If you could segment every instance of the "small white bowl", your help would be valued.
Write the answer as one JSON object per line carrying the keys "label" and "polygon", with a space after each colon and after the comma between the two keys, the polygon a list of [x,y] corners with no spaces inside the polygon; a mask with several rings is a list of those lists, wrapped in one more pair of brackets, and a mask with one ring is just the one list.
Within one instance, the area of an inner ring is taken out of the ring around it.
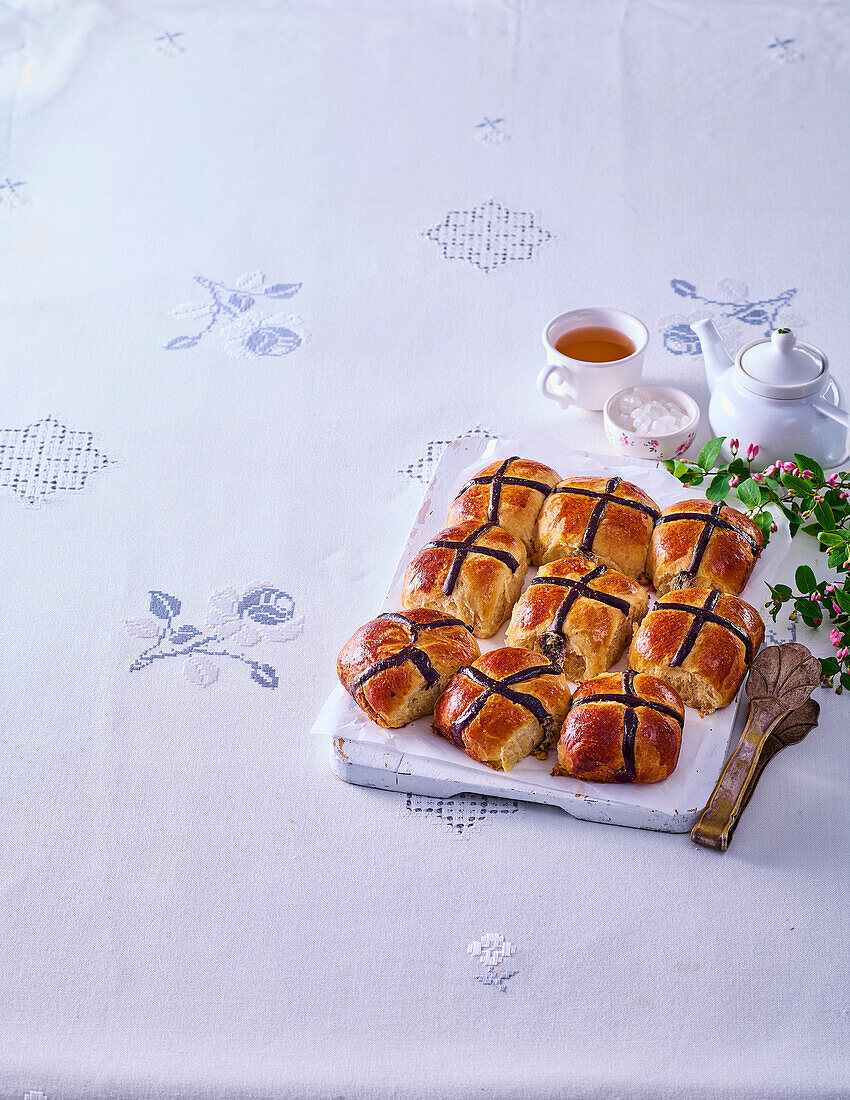
{"label": "small white bowl", "polygon": [[[692,444],[699,426],[700,416],[699,406],[689,395],[677,388],[639,384],[619,390],[607,398],[603,410],[603,418],[607,438],[616,451],[625,456],[632,457],[649,458],[658,461],[681,458]],[[691,418],[684,427],[670,434],[654,436],[644,435],[636,432],[614,418],[611,412],[614,405],[622,395],[636,388],[649,392],[652,397],[677,402]]]}

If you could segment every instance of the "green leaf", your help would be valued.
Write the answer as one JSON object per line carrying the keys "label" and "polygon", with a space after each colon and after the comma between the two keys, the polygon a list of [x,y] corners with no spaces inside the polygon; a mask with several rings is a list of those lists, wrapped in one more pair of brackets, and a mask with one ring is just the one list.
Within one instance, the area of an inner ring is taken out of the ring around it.
{"label": "green leaf", "polygon": [[737,495],[747,509],[754,509],[760,506],[761,502],[761,490],[756,482],[750,479],[740,482],[736,489]]}
{"label": "green leaf", "polygon": [[828,558],[828,564],[830,568],[837,569],[845,562],[845,550],[843,546],[840,547],[837,547],[830,551]]}
{"label": "green leaf", "polygon": [[831,677],[837,674],[840,668],[838,660],[834,657],[829,657],[821,660],[821,672],[823,676]]}
{"label": "green leaf", "polygon": [[795,581],[799,590],[804,593],[808,593],[814,590],[817,582],[813,571],[808,565],[800,565],[795,572]]}
{"label": "green leaf", "polygon": [[724,500],[730,490],[730,475],[726,473],[715,474],[712,480],[706,491],[706,497],[710,500],[717,502]]}
{"label": "green leaf", "polygon": [[781,478],[781,482],[784,487],[795,494],[803,498],[807,498],[813,495],[815,490],[811,481],[796,476],[787,471],[783,471]]}
{"label": "green leaf", "polygon": [[792,594],[792,590],[790,586],[782,584],[772,586],[768,584],[767,586],[775,597],[784,600],[788,599]]}
{"label": "green leaf", "polygon": [[814,514],[824,530],[833,530],[835,527],[835,517],[832,509],[828,503],[821,501],[816,504],[814,510]]}
{"label": "green leaf", "polygon": [[700,451],[697,457],[696,462],[703,470],[708,471],[714,468],[722,446],[726,437],[717,437],[707,442]]}
{"label": "green leaf", "polygon": [[797,465],[800,470],[810,470],[815,476],[821,484],[825,481],[824,469],[814,460],[807,456],[799,453],[794,453],[793,457]]}
{"label": "green leaf", "polygon": [[819,542],[825,546],[832,547],[845,545],[845,537],[841,532],[835,531],[822,531],[818,536]]}
{"label": "green leaf", "polygon": [[769,512],[760,512],[751,517],[759,528],[764,538],[765,545],[767,545],[770,539],[771,531],[773,520]]}
{"label": "green leaf", "polygon": [[679,460],[678,462],[670,462],[673,468],[672,471],[675,477],[680,478],[687,470],[687,465]]}
{"label": "green leaf", "polygon": [[670,473],[674,473],[674,469],[676,465],[676,461],[667,459],[669,460],[664,460],[663,465]]}
{"label": "green leaf", "polygon": [[847,672],[842,672],[840,678],[841,685],[846,689],[850,689],[850,676]]}
{"label": "green leaf", "polygon": [[845,612],[850,613],[850,592],[845,588],[838,588],[836,587],[832,593],[832,597]]}

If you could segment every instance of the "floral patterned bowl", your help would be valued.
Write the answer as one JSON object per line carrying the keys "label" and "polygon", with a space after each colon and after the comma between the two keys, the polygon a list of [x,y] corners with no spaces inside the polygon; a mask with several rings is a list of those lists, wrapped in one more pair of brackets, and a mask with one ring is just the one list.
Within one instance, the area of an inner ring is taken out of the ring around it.
{"label": "floral patterned bowl", "polygon": [[642,385],[639,389],[647,391],[654,397],[663,400],[673,401],[684,409],[690,418],[683,428],[666,435],[651,436],[639,434],[616,418],[613,410],[626,389],[615,392],[606,400],[603,411],[603,420],[608,441],[617,452],[625,456],[655,459],[659,461],[682,457],[694,441],[699,426],[700,414],[699,406],[687,393],[672,387]]}

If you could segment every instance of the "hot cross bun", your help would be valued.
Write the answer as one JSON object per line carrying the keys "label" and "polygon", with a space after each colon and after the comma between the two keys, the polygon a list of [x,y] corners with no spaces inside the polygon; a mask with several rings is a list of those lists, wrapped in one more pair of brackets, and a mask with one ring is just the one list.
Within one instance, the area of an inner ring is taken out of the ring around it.
{"label": "hot cross bun", "polygon": [[654,676],[627,671],[623,673],[608,673],[587,681],[576,691],[558,744],[558,764],[552,773],[594,782],[651,783],[662,781],[673,772],[678,762],[684,718],[684,705],[676,692]]}
{"label": "hot cross bun", "polygon": [[475,635],[484,638],[491,637],[508,617],[511,609],[519,595],[527,569],[527,554],[523,543],[509,532],[489,522],[479,524],[472,520],[442,531],[413,558],[405,572],[402,603],[405,608],[428,607],[459,618],[471,626]]}
{"label": "hot cross bun", "polygon": [[434,729],[471,757],[497,770],[508,770],[533,752],[542,758],[559,733],[570,702],[570,688],[559,666],[544,659],[530,650],[518,648],[503,648],[488,651],[470,666],[461,669],[438,700],[434,712]]}
{"label": "hot cross bun", "polygon": [[690,588],[674,591],[663,596],[642,622],[634,637],[629,654],[629,665],[634,670],[653,674],[679,693],[686,704],[695,707],[703,716],[729,704],[737,692],[752,660],[764,640],[764,624],[758,612],[749,604],[735,596],[721,593],[718,589]]}
{"label": "hot cross bun", "polygon": [[337,661],[337,672],[341,683],[369,718],[384,728],[398,728],[433,711],[434,703],[458,669],[476,659],[480,650],[468,627],[459,620],[429,609],[412,609],[404,613],[385,613],[360,627],[342,648]]}
{"label": "hot cross bun", "polygon": [[657,592],[662,595],[676,588],[693,587],[716,588],[736,596],[742,591],[763,548],[764,540],[762,533],[747,515],[722,504],[698,498],[679,502],[665,509],[656,525],[651,539],[647,562],[647,568]]}
{"label": "hot cross bun", "polygon": [[448,524],[453,525],[472,520],[479,524],[491,522],[507,530],[525,544],[527,551],[531,553],[535,525],[541,506],[551,490],[560,480],[559,475],[549,467],[538,462],[514,456],[485,466],[459,492],[449,511]]}
{"label": "hot cross bun", "polygon": [[543,565],[514,608],[506,636],[506,644],[536,650],[560,664],[569,680],[580,681],[599,675],[617,662],[631,639],[634,629],[648,611],[648,597],[644,588],[634,580],[601,564],[596,565],[583,557],[569,557]]}
{"label": "hot cross bun", "polygon": [[561,482],[549,494],[539,514],[535,536],[534,561],[539,564],[580,554],[617,570],[636,580],[645,577],[646,558],[654,523],[661,513],[654,501],[637,486],[620,478],[574,477]]}

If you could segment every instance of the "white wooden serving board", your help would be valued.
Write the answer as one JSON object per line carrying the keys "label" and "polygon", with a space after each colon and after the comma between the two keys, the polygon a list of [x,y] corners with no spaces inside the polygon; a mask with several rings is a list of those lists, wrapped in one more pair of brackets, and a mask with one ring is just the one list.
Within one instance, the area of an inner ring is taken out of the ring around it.
{"label": "white wooden serving board", "polygon": [[[716,783],[735,732],[744,693],[730,706],[702,720],[693,709],[686,708],[682,747],[676,772],[661,783],[649,785],[599,784],[550,775],[556,754],[544,762],[529,756],[508,773],[498,772],[476,761],[432,731],[430,715],[399,730],[385,730],[370,721],[338,684],[317,718],[312,733],[330,742],[333,771],[343,780],[360,785],[444,798],[468,792],[556,805],[576,817],[605,823],[670,832],[690,832]],[[442,455],[413,526],[382,607],[373,612],[399,610],[403,576],[407,563],[445,524],[449,507],[457,492],[483,464],[517,454],[550,464],[565,477],[584,474],[607,477],[616,474],[641,486],[663,508],[700,492],[689,492],[657,463],[575,451],[542,437],[535,440],[457,440]],[[791,544],[787,522],[780,515],[777,529],[742,595],[761,611],[765,601],[764,581],[772,582]],[[493,639],[479,641],[482,651],[504,645],[504,626]],[[531,568],[525,582],[526,587],[537,572]],[[626,668],[625,656],[614,670]]]}

